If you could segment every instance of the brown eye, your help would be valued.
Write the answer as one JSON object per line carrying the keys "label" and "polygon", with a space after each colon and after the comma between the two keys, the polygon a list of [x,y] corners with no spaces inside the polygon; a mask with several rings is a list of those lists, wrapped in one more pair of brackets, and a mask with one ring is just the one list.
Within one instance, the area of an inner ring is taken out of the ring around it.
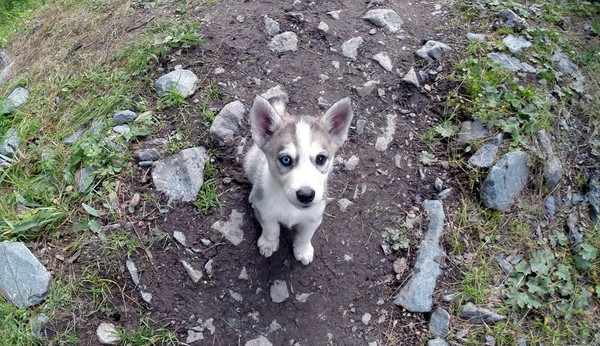
{"label": "brown eye", "polygon": [[316,160],[316,164],[320,166],[324,165],[328,158],[323,155],[317,155]]}

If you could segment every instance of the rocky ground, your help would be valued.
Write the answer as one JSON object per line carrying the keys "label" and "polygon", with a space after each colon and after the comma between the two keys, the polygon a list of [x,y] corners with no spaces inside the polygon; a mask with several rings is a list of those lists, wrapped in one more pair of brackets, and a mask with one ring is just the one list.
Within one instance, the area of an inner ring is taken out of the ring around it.
{"label": "rocky ground", "polygon": [[[158,62],[154,87],[158,95],[168,95],[171,83],[192,104],[185,117],[177,106],[157,113],[161,127],[132,145],[132,171],[118,193],[117,217],[102,216],[100,235],[81,241],[89,252],[77,254],[70,263],[75,273],[103,252],[95,245],[120,230],[134,233],[145,245],[163,231],[169,236],[123,258],[115,270],[122,294],[107,295],[110,313],[94,312],[76,330],[81,344],[119,343],[110,335],[112,328],[138,329],[141,315],[170,330],[182,344],[331,345],[461,344],[476,325],[491,325],[511,317],[466,301],[459,311],[454,298],[463,293],[455,286],[461,264],[469,262],[469,254],[450,255],[449,233],[459,222],[454,218],[463,198],[481,197],[484,207],[509,213],[526,186],[538,175],[553,195],[543,200],[548,213],[573,212],[573,206],[590,207],[592,220],[598,212],[598,184],[591,179],[587,191],[556,190],[572,160],[553,152],[558,145],[544,130],[535,134],[545,160],[530,164],[535,151],[509,150],[504,135],[475,120],[464,121],[456,139],[442,144],[451,150],[476,142],[476,153],[465,158],[471,167],[489,170],[478,191],[469,190],[461,168],[429,153],[442,150],[439,143],[429,147],[424,139],[429,131],[448,117],[445,99],[455,85],[447,78],[453,71],[452,63],[465,53],[469,40],[485,40],[485,35],[468,35],[464,28],[451,25],[451,3],[346,1],[276,3],[221,1],[206,9],[190,8],[187,16],[195,18],[205,43]],[[290,114],[321,115],[333,102],[350,95],[355,115],[348,140],[338,154],[330,182],[330,198],[323,222],[313,239],[316,259],[307,267],[294,260],[290,232],[283,233],[279,250],[269,259],[260,256],[256,244],[261,229],[247,201],[251,186],[242,173],[241,162],[251,142],[247,113],[254,96],[285,98]],[[504,39],[510,53],[492,52],[487,56],[509,71],[536,74],[538,68],[516,58],[529,45],[514,37]],[[193,202],[207,179],[214,179],[220,205],[201,212]],[[77,173],[75,187],[83,195],[98,187],[97,167],[88,166]],[[113,132],[125,134],[141,114],[126,110],[110,116]],[[515,253],[493,257],[507,276],[524,256],[517,248]],[[12,269],[12,250],[32,263],[27,250],[1,242],[0,258]],[[171,151],[169,144],[178,132],[189,132],[190,147]],[[514,12],[499,11],[498,25],[524,25]],[[14,157],[17,147],[13,132],[0,148],[4,157]],[[556,56],[556,62],[566,76],[577,72],[568,57]],[[10,107],[18,108],[27,101],[27,89],[15,89]],[[150,17],[161,7],[141,6],[132,8],[141,19]],[[203,105],[210,80],[222,96]],[[54,255],[45,265],[51,269],[63,266],[56,249],[48,252]],[[74,131],[64,144],[74,144],[91,127]],[[576,158],[588,163],[587,176],[598,172],[590,155]],[[202,116],[208,107],[217,115],[212,123]],[[571,220],[572,240],[581,232]],[[60,321],[46,324],[50,334]],[[42,294],[48,282],[35,284]],[[37,301],[16,303],[21,306],[37,305]],[[459,242],[470,242],[461,235]],[[11,165],[10,158],[0,164]]]}

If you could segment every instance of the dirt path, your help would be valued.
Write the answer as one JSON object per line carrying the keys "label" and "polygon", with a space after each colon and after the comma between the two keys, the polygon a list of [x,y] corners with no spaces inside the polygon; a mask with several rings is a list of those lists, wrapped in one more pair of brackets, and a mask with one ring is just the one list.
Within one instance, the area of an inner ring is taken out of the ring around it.
{"label": "dirt path", "polygon": [[[428,39],[443,41],[457,51],[452,32],[438,31],[445,23],[444,7],[430,3],[386,3],[376,7],[394,9],[404,20],[402,30],[392,34],[361,19],[368,7],[363,0],[287,4],[256,2],[223,1],[198,15],[200,30],[206,40],[204,45],[164,67],[167,71],[180,63],[200,76],[215,80],[224,93],[250,106],[253,96],[280,84],[289,95],[290,113],[321,114],[318,98],[330,105],[344,96],[352,96],[356,116],[348,141],[338,154],[338,163],[330,181],[331,201],[322,225],[313,239],[317,258],[307,267],[294,260],[289,233],[283,233],[280,249],[269,260],[260,256],[256,244],[260,229],[247,202],[250,186],[242,174],[239,146],[250,141],[248,123],[233,144],[220,148],[209,142],[199,112],[193,111],[189,121],[194,125],[192,141],[218,149],[217,170],[223,208],[202,215],[190,204],[178,204],[156,222],[155,226],[171,234],[178,230],[186,236],[186,247],[174,242],[164,248],[151,247],[152,263],[145,256],[131,257],[141,271],[141,285],[154,296],[149,304],[140,301],[148,310],[148,316],[160,324],[171,323],[181,341],[197,339],[196,343],[224,345],[243,344],[262,335],[274,344],[324,345],[397,344],[422,344],[430,338],[424,315],[407,314],[393,304],[393,295],[409,274],[408,268],[396,276],[392,265],[399,257],[398,253],[383,253],[381,232],[387,227],[398,227],[409,212],[418,216],[422,213],[420,201],[434,196],[433,181],[438,176],[445,178],[448,173],[441,168],[423,168],[418,163],[419,152],[426,149],[418,139],[441,117],[441,98],[445,91],[443,75],[449,71],[449,58],[428,66],[440,72],[422,89],[402,83],[401,76],[418,63],[414,52]],[[269,37],[264,31],[264,14],[280,23],[281,31],[293,31],[299,39],[297,51],[277,54],[268,49]],[[237,247],[224,240],[211,226],[216,221],[227,221],[232,211],[243,213],[244,239]],[[194,285],[181,264],[183,259],[199,270],[209,261],[213,271]],[[357,36],[364,38],[355,61],[341,55],[341,46],[344,41]],[[279,304],[272,301],[270,290],[276,279],[285,281],[290,297]],[[389,125],[395,122],[395,131],[386,150],[376,150],[375,143]],[[387,72],[371,56],[384,51],[392,59],[393,71]],[[369,95],[360,98],[354,90],[369,81],[378,81],[377,85]],[[420,224],[410,236],[411,249],[417,249],[426,225]],[[354,155],[359,159],[357,167],[349,171],[343,163]],[[336,202],[344,197],[354,203],[343,212]],[[318,29],[320,21],[329,25],[328,34]],[[150,183],[139,187],[139,192],[152,191]],[[415,254],[403,252],[410,266]],[[168,130],[176,130],[181,124],[175,121]],[[328,11],[341,11],[337,20]],[[131,297],[139,297],[137,290],[131,289]],[[214,75],[215,68],[223,68],[224,72]],[[239,278],[244,269],[248,279]],[[362,131],[356,120],[366,125]],[[139,169],[140,178],[146,171]]]}

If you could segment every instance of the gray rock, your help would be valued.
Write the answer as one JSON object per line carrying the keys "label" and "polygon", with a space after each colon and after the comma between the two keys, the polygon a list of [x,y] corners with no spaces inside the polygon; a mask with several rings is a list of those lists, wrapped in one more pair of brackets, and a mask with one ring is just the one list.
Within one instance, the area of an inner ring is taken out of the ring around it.
{"label": "gray rock", "polygon": [[589,210],[590,218],[593,224],[600,226],[599,213],[600,215],[600,177],[596,176],[592,176],[589,181],[589,189],[587,194],[587,198],[589,202]]}
{"label": "gray rock", "polygon": [[281,85],[277,85],[277,86],[271,88],[265,92],[260,95],[262,97],[268,101],[272,103],[277,102],[282,102],[285,104],[289,103],[289,98],[288,94],[284,91],[282,86]]}
{"label": "gray rock", "polygon": [[135,264],[131,259],[127,259],[126,262],[126,267],[131,276],[132,280],[136,286],[139,285],[140,282],[138,270]]}
{"label": "gray rock", "polygon": [[131,130],[129,126],[129,125],[124,124],[122,125],[114,126],[113,129],[116,133],[123,134],[129,133]]}
{"label": "gray rock", "polygon": [[556,212],[556,205],[555,200],[553,196],[548,196],[545,202],[545,208],[548,213],[552,216],[554,216]]}
{"label": "gray rock", "polygon": [[514,151],[506,154],[492,167],[482,185],[481,190],[481,197],[486,208],[495,209],[503,212],[507,210],[512,203],[514,199],[526,185],[529,179],[530,171],[527,162],[528,155],[521,151]]}
{"label": "gray rock", "polygon": [[246,345],[244,346],[272,346],[273,344],[265,337],[261,335],[258,338],[250,340],[244,344]]}
{"label": "gray rock", "polygon": [[437,277],[442,273],[440,266],[437,262],[437,258],[442,255],[442,251],[439,245],[439,240],[443,232],[443,229],[445,216],[441,202],[437,200],[428,200],[423,202],[424,208],[428,214],[427,218],[429,222],[428,229],[418,251],[417,258],[410,279],[400,290],[394,301],[395,305],[400,305],[412,312],[427,312],[431,311],[432,305],[432,295],[435,289]]}
{"label": "gray rock", "polygon": [[582,195],[578,193],[574,193],[572,197],[572,201],[573,205],[578,205],[584,202],[585,202],[585,197]]}
{"label": "gray rock", "polygon": [[214,119],[209,130],[209,138],[220,146],[223,146],[233,140],[234,136],[241,126],[243,121],[246,110],[245,106],[239,101],[234,101],[225,106]]}
{"label": "gray rock", "polygon": [[280,303],[288,299],[289,297],[289,293],[286,282],[282,280],[275,280],[271,286],[270,289],[270,296],[273,302],[276,303]]}
{"label": "gray rock", "polygon": [[184,233],[180,231],[174,231],[173,234],[173,238],[182,245],[185,246],[186,246],[187,241],[186,237]]}
{"label": "gray rock", "polygon": [[98,167],[85,167],[77,172],[75,176],[77,187],[78,192],[82,194],[86,194],[90,192],[94,182],[95,177],[95,173],[98,169]]}
{"label": "gray rock", "polygon": [[328,33],[329,31],[329,25],[328,25],[324,22],[320,22],[318,26],[318,30],[322,31],[324,33]]}
{"label": "gray rock", "polygon": [[544,181],[545,185],[550,189],[554,189],[558,184],[561,180],[563,175],[563,167],[561,162],[559,158],[555,155],[549,160],[545,164],[543,169]]}
{"label": "gray rock", "polygon": [[375,9],[367,11],[362,18],[370,22],[374,25],[378,27],[382,27],[386,29],[389,33],[395,33],[399,31],[404,23],[404,20],[394,11],[390,9]]}
{"label": "gray rock", "polygon": [[363,44],[363,38],[359,36],[358,37],[354,37],[344,42],[341,47],[342,51],[342,55],[353,60],[357,60],[358,51],[359,47]]}
{"label": "gray rock", "polygon": [[178,66],[172,71],[162,76],[155,81],[154,86],[159,96],[163,96],[169,94],[172,88],[183,97],[187,97],[195,93],[196,88],[196,84],[198,80],[197,76],[191,71],[183,69]]}
{"label": "gray rock", "polygon": [[197,341],[204,340],[204,336],[203,332],[193,330],[189,330],[187,331],[186,344],[188,344],[188,345],[193,343]]}
{"label": "gray rock", "polygon": [[379,83],[379,81],[367,81],[364,85],[360,87],[356,87],[355,89],[359,97],[364,98],[370,95],[377,86]]}
{"label": "gray rock", "polygon": [[442,300],[445,302],[449,303],[453,302],[456,297],[461,293],[459,292],[454,292],[456,293],[447,294],[443,296],[442,295]]}
{"label": "gray rock", "polygon": [[154,148],[149,148],[145,149],[138,149],[136,150],[132,153],[133,157],[139,161],[155,161],[159,159],[160,158],[160,154],[158,150]]}
{"label": "gray rock", "polygon": [[407,84],[412,85],[418,88],[419,86],[420,88],[420,84],[416,73],[414,67],[411,67],[410,69],[403,78],[402,81],[406,83]]}
{"label": "gray rock", "polygon": [[282,53],[290,51],[298,51],[298,38],[294,32],[287,31],[277,35],[273,37],[268,45],[268,47],[272,52],[277,53]]}
{"label": "gray rock", "polygon": [[196,200],[198,192],[202,185],[204,180],[204,170],[205,164],[210,158],[203,147],[183,149],[180,153],[157,161],[153,163],[152,177],[154,185],[157,190],[166,194],[169,197],[168,204],[175,200],[181,200],[184,202],[191,202]]}
{"label": "gray rock", "polygon": [[344,198],[337,201],[338,204],[341,212],[345,212],[347,209],[349,207],[354,204],[353,202],[347,199]]}
{"label": "gray rock", "polygon": [[387,125],[382,136],[377,137],[375,145],[376,150],[382,152],[386,150],[391,142],[393,141],[393,137],[395,133],[396,121],[397,114],[386,114],[387,121]]}
{"label": "gray rock", "polygon": [[372,316],[370,313],[366,313],[362,316],[361,320],[365,325],[369,325],[369,324],[371,320]]}
{"label": "gray rock", "polygon": [[513,268],[511,264],[506,260],[502,254],[496,254],[494,257],[494,261],[497,263],[504,273],[509,274],[513,271]]}
{"label": "gray rock", "polygon": [[106,345],[117,345],[121,340],[115,327],[113,324],[103,322],[97,327],[96,333],[100,343]]}
{"label": "gray rock", "polygon": [[439,192],[441,192],[443,189],[443,182],[441,178],[437,177],[436,178],[434,184],[435,189]]}
{"label": "gray rock", "polygon": [[503,9],[505,10],[500,11],[499,16],[503,21],[506,28],[514,28],[519,29],[523,27],[524,25],[524,20],[514,12],[512,10],[508,9]]}
{"label": "gray rock", "polygon": [[46,335],[44,327],[45,325],[50,319],[45,313],[41,313],[37,315],[31,320],[31,323],[32,335],[37,338],[44,338],[47,336]]}
{"label": "gray rock", "polygon": [[113,125],[117,125],[126,124],[133,122],[137,117],[136,113],[130,110],[124,110],[117,112],[113,117]]}
{"label": "gray rock", "polygon": [[485,34],[467,33],[466,36],[467,40],[472,41],[484,42],[486,40],[486,36]]}
{"label": "gray rock", "polygon": [[195,269],[191,264],[184,260],[180,260],[180,261],[184,268],[186,272],[192,281],[193,283],[197,283],[202,279],[203,275],[202,271],[200,270]]}
{"label": "gray rock", "polygon": [[504,45],[508,48],[510,52],[516,55],[519,55],[531,48],[532,46],[531,42],[530,42],[522,36],[516,37],[512,34],[508,34],[503,40]]}
{"label": "gray rock", "polygon": [[22,87],[18,87],[12,91],[10,95],[7,97],[6,102],[5,111],[9,112],[20,107],[28,101],[29,95],[27,89]]}
{"label": "gray rock", "polygon": [[423,47],[416,51],[416,55],[424,59],[427,63],[431,63],[435,61],[439,60],[447,53],[452,49],[449,46],[443,43],[431,40],[429,40]]}
{"label": "gray rock", "polygon": [[465,304],[463,310],[459,313],[459,317],[466,319],[473,323],[480,324],[490,324],[501,321],[506,320],[506,316],[498,314],[488,309],[484,308],[479,308],[474,304],[470,302]]}
{"label": "gray rock", "polygon": [[450,324],[450,314],[442,308],[438,307],[433,310],[429,323],[429,328],[433,335],[439,338],[443,339],[448,332]]}
{"label": "gray rock", "polygon": [[333,19],[338,20],[340,19],[341,10],[336,10],[334,11],[330,11],[326,13],[331,16]]}
{"label": "gray rock", "polygon": [[35,305],[43,301],[48,294],[50,289],[51,275],[24,244],[20,242],[14,242],[4,241],[0,243],[0,290],[7,299],[17,306],[24,308]]}
{"label": "gray rock", "polygon": [[204,268],[205,272],[209,275],[212,275],[214,272],[214,267],[213,269],[214,260],[212,259],[210,259],[205,263]]}
{"label": "gray rock", "polygon": [[450,196],[451,192],[452,192],[452,188],[446,188],[438,194],[438,198],[442,200]]}
{"label": "gray rock", "polygon": [[356,133],[360,135],[364,133],[367,123],[365,119],[359,118],[356,122]]}
{"label": "gray rock", "polygon": [[234,246],[238,246],[243,240],[244,236],[243,230],[240,228],[243,223],[244,213],[240,213],[233,209],[227,222],[219,221],[212,224],[211,229],[215,230],[220,233],[221,233],[224,238],[231,242]]}
{"label": "gray rock", "polygon": [[434,338],[436,339],[432,339],[427,342],[427,346],[448,346],[449,344],[442,338]]}
{"label": "gray rock", "polygon": [[465,145],[470,142],[478,140],[490,136],[491,132],[488,128],[484,126],[482,118],[477,117],[474,121],[465,121],[461,124],[461,128],[458,134],[457,141],[459,145]]}
{"label": "gray rock", "polygon": [[[0,144],[0,155],[4,156],[10,159],[15,157],[16,152],[18,148],[19,138],[18,132],[14,128],[10,128],[6,133],[3,138],[2,142]],[[4,161],[0,156],[0,162]]]}
{"label": "gray rock", "polygon": [[468,164],[473,167],[478,168],[486,168],[492,165],[495,158],[500,145],[503,139],[503,133],[499,133],[482,147],[468,160]]}
{"label": "gray rock", "polygon": [[577,217],[575,212],[571,212],[567,218],[566,224],[569,231],[569,239],[573,252],[577,253],[580,251],[579,246],[583,243],[584,235],[584,229],[577,227]]}
{"label": "gray rock", "polygon": [[280,30],[280,26],[278,22],[269,17],[265,15],[263,18],[264,19],[265,31],[266,34],[271,37],[276,35],[279,34]]}
{"label": "gray rock", "polygon": [[5,51],[4,49],[0,49],[0,67],[3,67],[8,66],[11,61],[10,57],[8,55]]}
{"label": "gray rock", "polygon": [[555,53],[551,58],[552,61],[556,64],[560,71],[568,75],[572,75],[578,71],[578,66],[570,60],[568,55],[564,53],[560,52],[559,53]]}
{"label": "gray rock", "polygon": [[229,292],[230,295],[232,299],[238,302],[244,301],[242,295],[230,289]]}
{"label": "gray rock", "polygon": [[241,271],[238,277],[239,280],[249,280],[246,267],[244,266]]}
{"label": "gray rock", "polygon": [[359,158],[355,155],[353,155],[344,162],[344,167],[345,165],[346,170],[350,171],[355,170],[359,162]]}
{"label": "gray rock", "polygon": [[83,129],[79,129],[70,136],[63,141],[63,143],[68,144],[72,144],[79,140],[82,136],[84,132],[84,130]]}
{"label": "gray rock", "polygon": [[390,57],[385,52],[381,52],[373,56],[373,59],[379,63],[386,71],[392,71],[393,67]]}
{"label": "gray rock", "polygon": [[520,71],[537,74],[538,73],[537,69],[526,63],[522,62],[518,59],[514,57],[508,55],[504,53],[494,52],[487,54],[487,57],[491,59],[502,67],[512,72],[516,72]]}
{"label": "gray rock", "polygon": [[13,65],[14,67],[14,62],[12,62],[9,64],[0,71],[0,82],[2,82],[7,80],[12,70]]}

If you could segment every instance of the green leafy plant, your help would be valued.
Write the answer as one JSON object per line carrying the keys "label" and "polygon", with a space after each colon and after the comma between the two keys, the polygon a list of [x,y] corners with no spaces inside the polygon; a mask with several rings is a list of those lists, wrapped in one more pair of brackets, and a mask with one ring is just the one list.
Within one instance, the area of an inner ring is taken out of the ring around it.
{"label": "green leafy plant", "polygon": [[391,248],[396,251],[400,251],[403,250],[408,249],[410,245],[406,230],[399,228],[386,228],[382,234],[383,239],[390,244]]}
{"label": "green leafy plant", "polygon": [[435,157],[435,155],[426,151],[422,151],[419,157],[419,161],[423,164],[427,166],[429,166],[438,161],[437,160]]}

